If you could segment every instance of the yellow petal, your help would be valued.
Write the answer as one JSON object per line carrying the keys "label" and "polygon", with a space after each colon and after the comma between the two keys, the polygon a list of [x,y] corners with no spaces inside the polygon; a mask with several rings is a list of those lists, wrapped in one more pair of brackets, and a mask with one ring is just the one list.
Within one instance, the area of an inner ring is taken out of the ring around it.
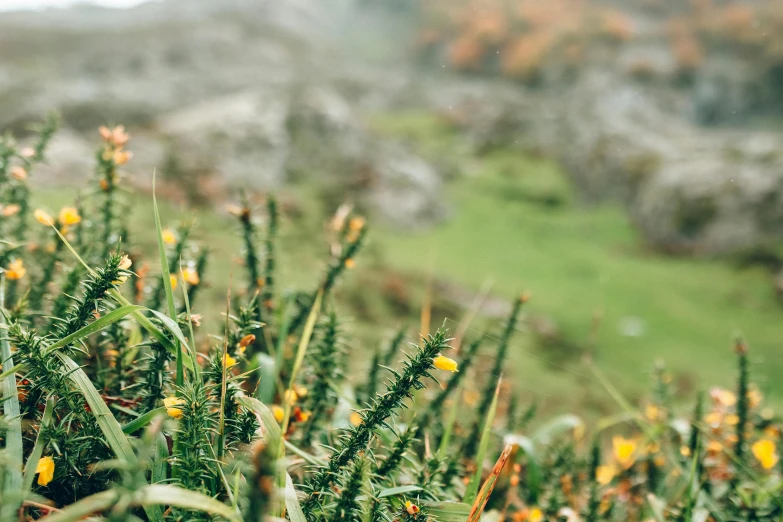
{"label": "yellow petal", "polygon": [[350,424],[353,426],[358,426],[362,424],[363,420],[362,416],[357,412],[352,412],[349,418]]}
{"label": "yellow petal", "polygon": [[49,456],[40,458],[36,467],[36,472],[39,476],[37,482],[40,486],[45,486],[52,481],[54,475],[55,465],[53,458]]}
{"label": "yellow petal", "polygon": [[27,177],[27,171],[23,167],[19,166],[14,166],[16,167],[11,168],[10,173],[12,177],[20,181],[24,181]]}
{"label": "yellow petal", "polygon": [[435,367],[439,369],[444,371],[457,372],[457,362],[449,358],[442,355],[439,355],[433,359],[433,363]]}
{"label": "yellow petal", "polygon": [[75,207],[63,207],[60,212],[58,218],[60,223],[64,225],[72,225],[77,224],[81,221],[81,217]]}
{"label": "yellow petal", "polygon": [[236,359],[231,356],[227,353],[224,356],[223,362],[224,366],[228,368],[236,364]]}
{"label": "yellow petal", "polygon": [[176,276],[172,274],[170,274],[170,282],[172,291],[175,290],[176,290],[178,283]]}
{"label": "yellow petal", "polygon": [[194,286],[198,285],[200,283],[200,279],[198,274],[195,270],[191,269],[183,269],[182,274],[183,280],[186,281],[189,285]]}
{"label": "yellow petal", "polygon": [[615,459],[625,469],[629,468],[635,460],[634,456],[637,446],[635,441],[619,436],[615,436],[612,440]]}
{"label": "yellow petal", "polygon": [[765,470],[768,470],[774,467],[778,460],[775,443],[771,440],[767,439],[762,439],[753,444],[751,449],[753,454]]}
{"label": "yellow petal", "polygon": [[160,233],[164,243],[168,245],[172,245],[177,242],[177,238],[175,234],[172,230],[167,228]]}
{"label": "yellow petal", "polygon": [[181,409],[174,407],[185,403],[184,399],[177,397],[167,397],[163,399],[164,405],[167,409],[167,414],[171,417],[177,419],[182,417],[183,413]]}
{"label": "yellow petal", "polygon": [[6,278],[10,280],[18,280],[24,277],[26,273],[26,269],[21,258],[17,258],[11,262],[8,266],[5,271]]}
{"label": "yellow petal", "polygon": [[54,222],[53,218],[46,212],[41,209],[36,209],[34,213],[35,219],[40,223],[47,226],[53,226]]}
{"label": "yellow petal", "polygon": [[272,405],[271,410],[273,415],[275,419],[278,423],[282,423],[282,422],[284,418],[284,412],[283,408],[278,405]]}
{"label": "yellow petal", "polygon": [[530,509],[529,517],[529,521],[532,522],[539,522],[543,521],[544,518],[543,513],[541,509],[536,507],[531,510]]}
{"label": "yellow petal", "polygon": [[596,479],[600,485],[606,485],[611,482],[615,475],[615,470],[613,466],[607,465],[602,465],[597,467],[596,472]]}

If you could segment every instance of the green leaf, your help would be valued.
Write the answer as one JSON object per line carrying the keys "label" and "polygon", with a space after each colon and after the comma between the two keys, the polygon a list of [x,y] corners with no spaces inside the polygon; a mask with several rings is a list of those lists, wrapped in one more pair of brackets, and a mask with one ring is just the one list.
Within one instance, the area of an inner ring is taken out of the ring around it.
{"label": "green leaf", "polygon": [[[0,387],[2,391],[3,409],[8,427],[5,436],[5,453],[10,462],[4,472],[3,496],[9,499],[22,487],[22,469],[23,445],[20,408],[16,383],[15,372],[11,373],[3,377]],[[8,339],[3,335],[0,341],[0,360],[2,364],[14,367]],[[19,502],[6,502],[0,505],[0,520],[8,520],[12,518],[19,506]],[[5,314],[0,312],[0,325],[5,325]]]}
{"label": "green leaf", "polygon": [[263,402],[271,402],[274,397],[275,387],[277,379],[277,366],[275,360],[267,354],[263,353],[259,353],[255,356],[256,370],[258,374],[258,388],[256,394],[257,398]]}
{"label": "green leaf", "polygon": [[414,485],[407,485],[384,489],[378,494],[378,498],[383,498],[408,493],[419,491],[423,490],[420,486]]}
{"label": "green leaf", "polygon": [[23,488],[23,494],[29,492],[32,486],[37,467],[44,448],[45,443],[41,437],[41,432],[48,427],[51,421],[56,400],[55,396],[50,396],[46,401],[45,409],[43,415],[40,429],[33,449],[26,463],[24,471]]}
{"label": "green leaf", "polygon": [[61,339],[49,346],[44,350],[44,354],[47,355],[60,348],[71,345],[84,338],[118,321],[132,313],[142,310],[145,307],[138,305],[131,305],[129,304],[112,311],[73,333]]}
{"label": "green leaf", "polygon": [[[174,301],[168,262],[165,250],[165,244],[163,240],[161,222],[155,194],[156,173],[154,170],[153,175],[152,192],[154,214],[161,270],[161,276],[163,281],[169,314],[172,320],[176,320],[177,315]],[[184,374],[182,356],[181,350],[177,346],[176,359],[176,385],[181,386],[184,381]]]}
{"label": "green leaf", "polygon": [[563,433],[584,425],[582,419],[572,414],[565,414],[553,418],[540,428],[533,434],[533,438],[538,444],[546,445],[550,443],[552,439]]}
{"label": "green leaf", "polygon": [[491,404],[485,418],[482,434],[476,459],[476,470],[463,496],[463,502],[473,501],[478,491],[483,469],[483,463],[486,456],[497,407],[500,388],[501,378],[499,378]]}
{"label": "green leaf", "polygon": [[530,438],[522,435],[510,434],[504,438],[504,443],[515,445],[520,448],[527,458],[526,484],[529,491],[529,497],[536,500],[540,492],[542,474],[534,441]]}
{"label": "green leaf", "polygon": [[260,418],[263,427],[265,443],[273,448],[277,446],[282,438],[282,432],[280,427],[271,411],[261,402],[254,398],[246,396],[240,396],[236,398],[238,403],[243,406],[256,413]]}
{"label": "green leaf", "polygon": [[153,505],[163,505],[196,510],[223,517],[232,521],[241,522],[241,516],[229,506],[213,498],[198,492],[184,489],[173,485],[155,484],[142,487],[137,504],[145,507]]}
{"label": "green leaf", "polygon": [[433,519],[439,522],[465,522],[470,514],[471,507],[469,504],[460,502],[441,502],[425,501],[420,504],[427,514],[431,515]]}
{"label": "green leaf", "polygon": [[166,407],[160,407],[149,411],[133,420],[122,426],[122,430],[125,434],[130,435],[149,424],[156,416],[166,413]]}
{"label": "green leaf", "polygon": [[296,494],[292,479],[290,474],[286,473],[286,483],[284,492],[287,515],[291,522],[307,522],[301,506]]}
{"label": "green leaf", "polygon": [[119,493],[115,490],[110,489],[87,497],[75,503],[71,504],[62,510],[49,515],[42,519],[48,522],[73,522],[81,520],[90,515],[107,509],[113,505],[119,498]]}

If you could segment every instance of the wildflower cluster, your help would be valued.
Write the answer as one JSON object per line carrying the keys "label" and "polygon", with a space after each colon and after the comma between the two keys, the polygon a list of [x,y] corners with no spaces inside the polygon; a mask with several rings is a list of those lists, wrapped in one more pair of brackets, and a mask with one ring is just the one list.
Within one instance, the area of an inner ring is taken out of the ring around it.
{"label": "wildflower cluster", "polygon": [[[128,240],[126,220],[117,218],[124,204],[120,169],[130,159],[128,134],[122,126],[101,128],[94,191],[56,212],[38,208],[26,223],[29,174],[43,157],[54,126],[51,120],[28,150],[7,137],[0,141],[0,192],[4,209],[13,209],[0,223],[0,387],[4,414],[0,418],[0,520],[35,520],[54,513],[55,520],[76,520],[90,516],[116,520],[332,520],[477,521],[483,515],[492,520],[707,520],[774,520],[782,516],[778,420],[751,381],[747,345],[736,343],[740,373],[735,390],[716,388],[683,419],[671,408],[670,377],[664,368],[657,369],[653,397],[614,423],[605,423],[588,434],[575,416],[560,417],[532,431],[536,406],[520,404],[520,394],[500,384],[528,295],[516,298],[491,353],[481,353],[483,336],[465,340],[460,350],[453,350],[445,329],[426,334],[405,349],[406,329],[400,329],[385,349],[376,353],[368,372],[355,371],[368,359],[352,345],[333,292],[365,244],[366,220],[343,205],[331,221],[325,269],[314,289],[284,292],[276,271],[276,239],[284,216],[272,197],[256,209],[244,195],[232,210],[243,240],[245,281],[238,292],[227,288],[226,305],[217,311],[195,291],[211,278],[207,270],[208,250],[193,240],[191,221],[166,229],[154,207],[158,252],[145,252]],[[213,313],[222,327],[206,333],[199,313]],[[472,382],[479,391],[468,401],[462,391]],[[488,372],[475,371],[481,358],[488,359]],[[349,367],[349,356],[363,359]]]}

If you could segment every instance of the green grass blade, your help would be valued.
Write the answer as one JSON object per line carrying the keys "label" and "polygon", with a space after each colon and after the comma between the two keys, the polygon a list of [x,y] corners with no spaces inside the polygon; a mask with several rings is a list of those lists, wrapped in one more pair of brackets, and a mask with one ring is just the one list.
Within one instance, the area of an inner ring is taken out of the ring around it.
{"label": "green grass blade", "polygon": [[261,402],[254,398],[246,396],[237,396],[237,402],[258,415],[261,421],[263,427],[264,439],[269,447],[273,448],[277,446],[282,438],[282,433],[281,429],[270,410]]}
{"label": "green grass blade", "polygon": [[419,486],[415,485],[406,485],[390,488],[384,489],[378,494],[378,498],[382,498],[420,491],[424,489]]}
{"label": "green grass blade", "polygon": [[59,340],[46,348],[45,354],[48,354],[60,348],[73,344],[82,339],[120,320],[130,314],[145,308],[138,305],[125,305],[103,316],[77,331]]}
{"label": "green grass blade", "polygon": [[437,454],[439,459],[444,459],[449,446],[451,437],[456,420],[463,389],[464,385],[460,384],[455,393],[451,410],[450,411],[448,419],[444,427],[444,431],[440,443]]}
{"label": "green grass blade", "polygon": [[499,394],[502,378],[499,378],[491,404],[485,418],[482,434],[476,459],[476,470],[463,496],[463,502],[472,502],[476,496],[482,476],[483,466],[483,462],[486,456],[492,427],[496,413]]}
{"label": "green grass blade", "polygon": [[169,454],[168,443],[164,434],[160,430],[156,435],[156,441],[155,439],[156,448],[155,455],[152,466],[151,475],[151,483],[155,484],[165,482],[167,481],[167,474]]}
{"label": "green grass blade", "polygon": [[432,501],[423,501],[421,506],[431,517],[439,522],[464,522],[467,520],[471,510],[471,505],[460,502]]}
{"label": "green grass blade", "polygon": [[[136,456],[128,439],[124,433],[119,423],[113,415],[86,373],[69,357],[61,352],[56,352],[56,356],[60,359],[67,374],[72,383],[78,388],[85,398],[90,410],[103,434],[107,443],[120,461],[135,464],[137,460]],[[146,513],[150,520],[157,521],[161,520],[161,513],[156,509],[145,508]]]}
{"label": "green grass blade", "polygon": [[122,426],[122,430],[125,434],[130,435],[149,424],[153,419],[159,415],[165,414],[167,408],[163,407],[159,407],[149,411],[133,420]]}
{"label": "green grass blade", "polygon": [[156,484],[143,487],[139,495],[139,505],[143,506],[158,505],[164,505],[200,511],[225,518],[232,521],[241,522],[240,516],[229,506],[213,498],[198,492],[184,489],[173,485]]}
{"label": "green grass blade", "polygon": [[[2,390],[3,408],[8,426],[5,436],[5,451],[10,463],[4,472],[3,496],[10,500],[19,491],[22,485],[22,467],[23,445],[20,408],[16,383],[15,373],[11,372],[3,378],[0,388]],[[4,334],[0,342],[0,359],[3,365],[14,366],[11,353],[10,344]],[[19,502],[4,502],[0,511],[0,520],[6,520],[12,518],[19,506]],[[0,312],[0,325],[5,325],[5,314]]]}
{"label": "green grass blade", "polygon": [[81,520],[90,515],[107,509],[113,505],[119,498],[119,493],[115,490],[110,489],[87,497],[70,505],[61,511],[46,516],[44,520],[48,522],[73,522]]}
{"label": "green grass blade", "polygon": [[494,466],[492,470],[475,499],[468,518],[468,522],[479,522],[480,519],[499,476],[507,462],[513,449],[513,445],[507,444]]}
{"label": "green grass blade", "polygon": [[[319,289],[309,314],[300,340],[291,372],[288,389],[289,391],[293,391],[297,376],[304,360],[315,325],[317,319],[320,312],[323,291]],[[287,432],[292,405],[290,401],[285,401],[284,406],[284,416],[281,429],[283,434]],[[284,447],[281,439],[277,456],[282,457],[284,453]]]}
{"label": "green grass blade", "polygon": [[285,498],[285,503],[288,519],[292,522],[307,522],[301,506],[296,494],[292,479],[290,474],[286,473],[284,494]]}
{"label": "green grass blade", "polygon": [[[188,295],[188,287],[181,266],[180,267],[180,274],[182,281],[183,300],[185,305],[186,315],[188,322],[188,326],[190,337],[190,343],[185,343],[189,350],[191,358],[195,361],[197,357],[195,352],[196,348],[196,344],[192,320],[192,315]],[[200,366],[196,363],[193,367],[195,378],[199,382],[201,381],[200,370]]]}
{"label": "green grass blade", "polygon": [[[159,254],[161,269],[161,276],[163,281],[169,315],[172,320],[176,320],[177,315],[176,311],[171,283],[168,261],[165,250],[165,245],[162,234],[162,229],[159,212],[156,199],[155,188],[156,173],[153,171],[153,183],[152,190],[154,215]],[[177,346],[176,357],[176,385],[181,386],[184,381],[184,371],[181,350]]]}
{"label": "green grass blade", "polygon": [[23,483],[23,494],[29,492],[32,486],[38,464],[44,448],[44,443],[40,435],[43,430],[48,427],[51,421],[56,400],[55,396],[50,396],[46,401],[45,409],[42,418],[41,427],[32,451],[25,465]]}
{"label": "green grass blade", "polygon": [[[15,365],[9,369],[0,374],[0,381],[19,372],[25,368],[24,364],[20,363]],[[11,363],[10,357],[8,360],[1,360],[0,364]]]}

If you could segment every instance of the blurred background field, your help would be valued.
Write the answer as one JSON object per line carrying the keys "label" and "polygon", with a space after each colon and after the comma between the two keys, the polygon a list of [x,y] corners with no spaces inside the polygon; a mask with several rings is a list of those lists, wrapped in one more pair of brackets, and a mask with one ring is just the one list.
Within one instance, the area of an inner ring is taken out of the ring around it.
{"label": "blurred background field", "polygon": [[521,1],[289,2],[165,0],[119,10],[84,5],[62,10],[0,13],[0,128],[21,132],[51,109],[61,112],[64,128],[53,143],[48,165],[32,178],[42,206],[55,209],[72,200],[90,173],[98,124],[126,124],[134,155],[124,174],[139,190],[129,221],[137,240],[154,249],[149,191],[153,167],[159,172],[166,223],[195,218],[195,232],[215,253],[203,280],[215,288],[201,306],[221,306],[225,296],[217,292],[239,268],[240,242],[226,208],[243,188],[259,207],[266,192],[278,193],[283,211],[281,270],[285,285],[311,288],[320,276],[319,254],[328,249],[322,235],[331,214],[346,201],[369,217],[369,243],[336,295],[358,337],[354,349],[369,355],[379,341],[371,328],[408,324],[413,335],[429,288],[432,294],[433,326],[443,321],[453,330],[482,287],[490,289],[472,333],[497,335],[485,326],[507,314],[512,297],[531,292],[526,319],[513,341],[508,372],[513,384],[548,411],[616,412],[616,407],[582,362],[588,356],[632,399],[649,388],[655,361],[664,360],[683,396],[710,383],[730,384],[736,368],[730,351],[735,334],[744,335],[752,349],[754,377],[773,404],[783,404],[783,385],[773,378],[783,368],[782,327],[783,133],[783,3],[758,1]]}

